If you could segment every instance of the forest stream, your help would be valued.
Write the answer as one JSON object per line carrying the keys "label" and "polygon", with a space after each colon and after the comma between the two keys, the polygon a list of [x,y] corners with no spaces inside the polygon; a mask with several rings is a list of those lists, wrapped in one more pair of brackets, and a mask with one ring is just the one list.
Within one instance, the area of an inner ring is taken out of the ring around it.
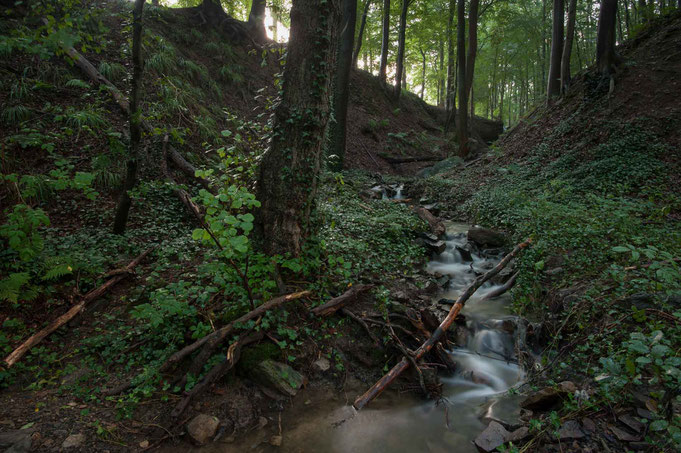
{"label": "forest stream", "polygon": [[[508,425],[516,425],[519,416],[518,397],[508,390],[522,384],[525,374],[516,361],[516,326],[524,325],[509,313],[510,296],[506,294],[486,300],[485,296],[500,286],[488,282],[469,300],[462,312],[467,328],[456,330],[466,332],[465,347],[451,348],[449,353],[459,369],[454,376],[442,377],[442,397],[437,401],[420,399],[412,394],[388,389],[368,407],[358,412],[351,406],[351,398],[365,390],[360,382],[352,382],[345,386],[345,399],[332,389],[312,389],[303,391],[295,400],[282,421],[281,451],[374,452],[415,451],[445,452],[477,452],[473,441],[485,428],[490,420],[502,420]],[[434,255],[427,265],[428,272],[450,277],[444,288],[433,300],[448,311],[447,300],[453,300],[480,274],[495,266],[503,256],[493,251],[479,251],[468,244],[466,233],[471,226],[458,223],[448,223],[445,252]],[[264,445],[255,433],[235,443],[215,443],[201,451],[222,452],[257,450]]]}

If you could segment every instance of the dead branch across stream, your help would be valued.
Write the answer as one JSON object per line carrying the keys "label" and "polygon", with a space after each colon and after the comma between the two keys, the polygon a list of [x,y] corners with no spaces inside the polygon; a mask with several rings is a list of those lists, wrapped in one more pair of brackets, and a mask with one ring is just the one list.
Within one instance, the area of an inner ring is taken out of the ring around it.
{"label": "dead branch across stream", "polygon": [[399,376],[410,366],[411,362],[421,358],[435,346],[440,338],[449,328],[459,314],[468,299],[487,281],[496,275],[522,250],[531,244],[531,239],[529,239],[518,245],[507,255],[491,270],[475,279],[457,299],[457,300],[450,310],[447,316],[428,339],[416,350],[410,358],[404,357],[393,368],[362,395],[357,398],[353,404],[356,410],[360,410],[380,394],[384,390]]}
{"label": "dead branch across stream", "polygon": [[124,268],[106,282],[97,288],[92,290],[83,296],[82,300],[43,329],[33,335],[23,343],[4,359],[4,361],[8,368],[12,366],[22,358],[31,348],[39,343],[53,332],[81,313],[88,304],[105,294],[108,290],[131,274],[133,269],[153,250],[153,248],[145,251],[131,262]]}

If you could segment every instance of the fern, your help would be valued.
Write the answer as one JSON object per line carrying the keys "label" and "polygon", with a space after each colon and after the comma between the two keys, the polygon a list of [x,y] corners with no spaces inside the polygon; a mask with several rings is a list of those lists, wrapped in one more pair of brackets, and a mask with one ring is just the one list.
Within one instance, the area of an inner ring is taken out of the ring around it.
{"label": "fern", "polygon": [[31,115],[31,110],[23,105],[7,106],[2,112],[2,122],[9,125],[18,125],[30,119]]}
{"label": "fern", "polygon": [[51,267],[47,270],[41,280],[53,280],[58,279],[65,276],[73,273],[73,267],[66,263],[61,263]]}
{"label": "fern", "polygon": [[127,72],[125,67],[119,63],[115,63],[101,62],[98,68],[99,72],[106,78],[111,81],[120,80]]}
{"label": "fern", "polygon": [[[16,304],[22,294],[21,290],[30,280],[30,274],[26,272],[18,272],[16,273],[12,273],[6,278],[0,280],[0,301],[8,301]],[[27,299],[24,295],[22,298]]]}
{"label": "fern", "polygon": [[71,79],[64,85],[69,88],[89,89],[90,85],[86,82],[80,79]]}

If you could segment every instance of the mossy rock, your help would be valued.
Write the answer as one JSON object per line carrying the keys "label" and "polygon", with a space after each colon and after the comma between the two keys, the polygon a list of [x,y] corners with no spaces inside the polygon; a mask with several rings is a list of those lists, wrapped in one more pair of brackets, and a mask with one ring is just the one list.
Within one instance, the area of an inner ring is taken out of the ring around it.
{"label": "mossy rock", "polygon": [[259,363],[249,370],[248,376],[255,382],[262,385],[276,390],[285,395],[291,396],[295,396],[306,380],[304,376],[287,365],[270,359],[268,359]]}

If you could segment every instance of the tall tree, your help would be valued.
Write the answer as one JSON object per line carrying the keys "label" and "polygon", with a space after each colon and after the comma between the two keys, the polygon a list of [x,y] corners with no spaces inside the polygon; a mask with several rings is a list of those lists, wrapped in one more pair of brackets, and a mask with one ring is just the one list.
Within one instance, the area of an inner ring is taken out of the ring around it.
{"label": "tall tree", "polygon": [[342,16],[341,29],[338,44],[336,71],[334,86],[333,109],[335,121],[331,122],[329,136],[329,154],[335,155],[333,162],[334,169],[340,171],[343,167],[346,143],[346,135],[347,113],[349,98],[349,84],[353,53],[353,46],[356,22],[357,0],[342,0]]}
{"label": "tall tree", "polygon": [[129,112],[130,146],[126,166],[126,175],[115,216],[113,230],[114,234],[123,234],[126,228],[131,202],[130,192],[135,186],[137,182],[138,164],[138,157],[142,134],[141,127],[141,112],[139,108],[139,101],[143,70],[143,64],[141,52],[143,7],[146,0],[136,0],[133,10],[132,52],[133,74],[131,85]]}
{"label": "tall tree", "polygon": [[408,10],[411,0],[402,0],[402,4],[400,18],[398,33],[398,49],[396,65],[395,88],[395,97],[399,99],[402,90],[403,82],[406,81],[406,74],[404,70],[405,47]]}
{"label": "tall tree", "polygon": [[259,42],[264,42],[266,38],[265,18],[266,12],[266,0],[252,0],[251,7],[248,19],[248,25],[255,40]]}
{"label": "tall tree", "polygon": [[466,43],[465,28],[465,0],[458,0],[457,15],[457,56],[459,87],[459,99],[457,129],[457,133],[459,145],[459,156],[463,158],[467,157],[469,153],[468,138],[468,113],[467,98],[466,75],[466,51],[465,47]]}
{"label": "tall tree", "polygon": [[471,112],[471,118],[474,113],[473,84],[475,63],[477,52],[477,37],[479,0],[470,0],[469,11],[469,25],[468,54],[466,64],[466,89],[470,96]]}
{"label": "tall tree", "polygon": [[618,57],[615,50],[615,33],[617,4],[617,0],[601,0],[597,36],[596,62],[597,70],[602,74],[607,76],[612,74],[618,62]]}
{"label": "tall tree", "polygon": [[355,50],[352,57],[352,67],[356,68],[363,41],[363,36],[366,25],[369,10],[373,0],[366,0],[360,24]]}
{"label": "tall tree", "polygon": [[305,240],[311,233],[310,214],[313,208],[317,190],[323,144],[327,129],[330,110],[329,94],[331,87],[341,6],[341,0],[327,0],[325,7],[321,8],[318,0],[293,0],[291,11],[290,39],[288,44],[281,99],[274,113],[272,141],[260,164],[257,188],[257,197],[261,204],[257,219],[257,225],[265,252],[273,254],[287,253],[298,257]]}
{"label": "tall tree", "polygon": [[572,44],[573,44],[576,15],[577,0],[570,0],[568,15],[566,34],[562,55],[561,68],[561,94],[565,94],[569,86],[571,78],[570,66],[571,58]]}
{"label": "tall tree", "polygon": [[387,67],[389,46],[390,24],[390,0],[383,0],[382,36],[381,47],[381,51],[379,73],[379,81],[385,86],[387,75]]}
{"label": "tall tree", "polygon": [[547,102],[552,102],[553,98],[560,94],[560,75],[561,61],[563,46],[564,20],[564,0],[554,0],[553,8],[552,35],[549,72],[547,87]]}

